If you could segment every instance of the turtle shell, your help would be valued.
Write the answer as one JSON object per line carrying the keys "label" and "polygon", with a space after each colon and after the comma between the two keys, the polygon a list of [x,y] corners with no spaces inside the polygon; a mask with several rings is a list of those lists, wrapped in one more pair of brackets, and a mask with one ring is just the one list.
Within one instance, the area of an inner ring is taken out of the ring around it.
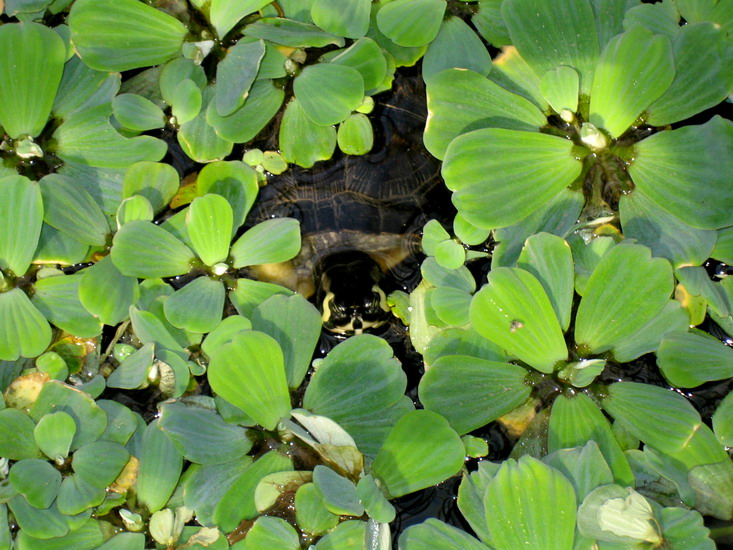
{"label": "turtle shell", "polygon": [[371,117],[375,133],[375,145],[370,153],[360,156],[338,155],[309,169],[294,167],[279,176],[270,177],[248,219],[252,224],[273,217],[292,217],[300,221],[303,245],[299,254],[292,262],[296,275],[258,272],[258,277],[277,281],[308,296],[313,293],[317,272],[326,257],[342,252],[359,251],[370,255],[384,272],[392,271],[408,259],[415,259],[419,251],[419,231],[429,218],[448,219],[453,212],[449,194],[440,175],[440,162],[429,154],[423,146],[422,138],[427,112],[421,76],[397,77],[395,88],[384,98],[376,97],[376,107]]}

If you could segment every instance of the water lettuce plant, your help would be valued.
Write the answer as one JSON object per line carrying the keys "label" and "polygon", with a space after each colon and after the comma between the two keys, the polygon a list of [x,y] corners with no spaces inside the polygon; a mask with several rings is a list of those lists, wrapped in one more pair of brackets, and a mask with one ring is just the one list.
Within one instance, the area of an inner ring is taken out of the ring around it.
{"label": "water lettuce plant", "polygon": [[[733,397],[733,353],[719,335],[733,336],[733,218],[733,126],[720,102],[731,100],[732,2],[725,0],[606,1],[590,0],[190,0],[0,0],[0,549],[142,550],[146,548],[373,550],[561,548],[712,548],[731,528],[708,529],[709,518],[733,520]],[[424,360],[410,377],[387,340],[365,333],[326,345],[320,311],[304,297],[253,274],[297,256],[301,245],[299,222],[292,218],[251,219],[259,188],[294,164],[306,169],[334,156],[366,154],[380,135],[371,110],[388,94],[398,70],[420,74],[427,84],[426,149],[438,158],[457,213],[451,228],[432,220],[424,228],[420,286],[388,297],[395,314],[409,325],[409,342]],[[392,533],[401,508],[394,501],[460,475],[456,504],[472,533],[432,518]],[[501,456],[484,439],[493,425],[506,433],[512,449]],[[722,394],[700,409],[698,398],[713,386]]]}

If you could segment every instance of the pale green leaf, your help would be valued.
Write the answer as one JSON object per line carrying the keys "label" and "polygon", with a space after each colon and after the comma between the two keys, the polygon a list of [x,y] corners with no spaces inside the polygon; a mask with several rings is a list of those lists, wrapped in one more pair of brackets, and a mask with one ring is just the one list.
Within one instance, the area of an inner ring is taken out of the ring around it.
{"label": "pale green leaf", "polygon": [[216,31],[219,38],[223,39],[226,34],[245,16],[258,11],[273,1],[271,0],[211,0],[209,10],[209,20]]}
{"label": "pale green leaf", "polygon": [[41,192],[39,185],[23,176],[12,175],[0,178],[0,268],[10,270],[14,275],[19,277],[24,275],[31,263],[42,230],[44,211]]}
{"label": "pale green leaf", "polygon": [[[135,277],[148,278],[166,277],[180,275],[189,271],[194,257],[193,252],[183,243],[163,228],[146,221],[131,221],[120,228],[114,238],[111,254],[112,260],[119,271],[124,275]],[[155,247],[151,247],[149,243],[155,243]]]}
{"label": "pale green leaf", "polygon": [[369,29],[371,0],[317,0],[311,8],[311,16],[315,24],[330,33],[351,38],[363,37]]}
{"label": "pale green leaf", "polygon": [[239,42],[228,50],[225,58],[217,64],[216,80],[217,84],[215,102],[217,114],[223,117],[230,115],[243,105],[257,74],[260,62],[265,53],[265,43],[260,40],[255,42]]}
{"label": "pale green leaf", "polygon": [[7,292],[0,293],[0,360],[14,361],[20,357],[34,357],[41,354],[51,342],[52,332],[47,320],[32,303],[26,294],[20,288],[15,288]]}
{"label": "pale green leaf", "polygon": [[705,382],[724,379],[733,377],[733,351],[717,339],[705,333],[696,331],[678,331],[667,334],[662,338],[657,351],[657,363],[664,377],[675,387],[690,388],[697,387]]}
{"label": "pale green leaf", "polygon": [[431,42],[438,34],[446,7],[446,0],[395,0],[381,7],[376,19],[379,30],[397,45],[405,47],[416,47],[425,45]]}
{"label": "pale green leaf", "polygon": [[305,115],[316,124],[322,126],[327,126],[338,123],[346,119],[352,111],[360,105],[364,96],[364,81],[359,72],[355,69],[346,65],[327,63],[306,66],[293,82],[293,91]]}
{"label": "pale green leaf", "polygon": [[300,225],[297,220],[290,218],[274,218],[259,223],[244,233],[231,247],[232,264],[235,268],[286,261],[294,257],[300,249],[301,244],[300,233]]}
{"label": "pale green leaf", "polygon": [[215,194],[206,194],[206,195],[195,198],[190,205],[186,219],[187,232],[197,254],[208,267],[227,259],[229,252],[229,244],[233,228],[233,211],[228,201],[222,196]]}
{"label": "pale green leaf", "polygon": [[423,59],[422,70],[423,78],[427,81],[434,75],[445,69],[452,68],[459,68],[468,69],[484,76],[488,75],[491,69],[491,59],[489,54],[481,40],[471,28],[460,17],[450,17],[443,20],[438,34],[428,47]]}
{"label": "pale green leaf", "polygon": [[190,332],[203,334],[211,331],[220,323],[223,313],[226,291],[222,282],[201,275],[178,290],[165,301],[164,308],[166,317],[172,325]]}

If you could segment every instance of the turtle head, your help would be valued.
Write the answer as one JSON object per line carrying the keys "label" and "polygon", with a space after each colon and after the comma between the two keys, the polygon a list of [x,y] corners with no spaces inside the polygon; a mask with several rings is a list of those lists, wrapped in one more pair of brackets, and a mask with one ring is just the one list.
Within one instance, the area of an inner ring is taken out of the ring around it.
{"label": "turtle head", "polygon": [[320,291],[323,325],[328,331],[345,335],[360,334],[365,330],[376,328],[386,323],[391,317],[391,311],[387,303],[386,294],[378,284],[382,274],[375,261],[365,253],[350,252],[331,255],[325,264],[320,277]]}

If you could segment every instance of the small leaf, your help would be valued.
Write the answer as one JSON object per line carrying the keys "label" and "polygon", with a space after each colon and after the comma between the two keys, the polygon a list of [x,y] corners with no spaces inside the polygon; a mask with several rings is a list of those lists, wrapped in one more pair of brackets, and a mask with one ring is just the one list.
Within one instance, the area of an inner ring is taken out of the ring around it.
{"label": "small leaf", "polygon": [[486,550],[488,547],[462,530],[442,522],[434,518],[429,518],[421,523],[409,526],[399,537],[399,548],[403,550]]}
{"label": "small leaf", "polygon": [[232,245],[230,253],[232,257],[232,265],[236,268],[247,266],[281,262],[293,258],[298,252],[301,246],[300,231],[300,225],[297,220],[290,218],[276,218],[263,221],[247,231]]}
{"label": "small leaf", "polygon": [[156,419],[147,426],[143,432],[139,457],[140,466],[136,488],[139,503],[145,506],[149,512],[153,513],[163,508],[173,492],[178,482],[182,469],[183,459],[181,454],[170,440],[159,428],[159,420]]}
{"label": "small leaf", "polygon": [[299,487],[295,495],[295,506],[296,520],[299,528],[303,531],[312,535],[322,535],[336,526],[339,522],[339,516],[327,510],[324,505],[323,498],[313,483],[307,483]]}
{"label": "small leaf", "polygon": [[34,137],[40,135],[47,123],[61,79],[65,58],[65,47],[58,34],[48,27],[32,22],[4,24],[0,29],[0,51],[13,53],[0,57],[0,124],[11,138],[16,139],[24,135]]}
{"label": "small leaf", "polygon": [[223,312],[225,297],[225,288],[221,281],[214,280],[206,276],[202,276],[195,279],[178,290],[165,301],[164,310],[166,317],[173,326],[195,333],[206,333],[211,331],[220,323]]}
{"label": "small leaf", "polygon": [[[232,218],[231,237],[243,223],[255,200],[259,191],[256,171],[240,161],[216,161],[206,165],[199,173],[196,182],[196,189],[199,195],[204,195],[208,193],[219,195],[227,200],[232,211]],[[229,246],[229,239],[227,239],[227,253]],[[222,204],[219,208],[225,209]]]}
{"label": "small leaf", "polygon": [[216,85],[212,84],[205,88],[200,109],[196,109],[197,115],[180,126],[177,138],[186,155],[197,162],[206,163],[221,160],[231,153],[233,143],[217,135],[215,129],[207,121],[207,111],[210,105],[215,105]]}
{"label": "small leaf", "polygon": [[[112,260],[121,273],[128,276],[146,278],[169,277],[183,274],[188,272],[194,259],[194,254],[187,246],[163,228],[145,221],[132,221],[121,227],[114,237],[111,254]],[[151,247],[149,243],[155,243],[155,247]]]}
{"label": "small leaf", "polygon": [[45,318],[32,303],[25,293],[17,287],[7,292],[0,293],[0,360],[14,361],[20,357],[34,357],[41,354],[50,344],[52,336],[51,328]]}
{"label": "small leaf", "polygon": [[326,126],[338,123],[346,119],[352,111],[359,107],[364,97],[364,82],[360,74],[357,70],[345,65],[326,63],[321,63],[314,65],[309,65],[296,77],[293,83],[293,91],[305,115],[318,125]]}
{"label": "small leaf", "polygon": [[350,480],[340,475],[324,465],[318,465],[314,467],[313,476],[313,482],[316,489],[323,499],[325,507],[332,513],[339,515],[349,515],[359,517],[364,513],[364,509],[359,500],[356,490],[355,484]]}
{"label": "small leaf", "polygon": [[330,33],[351,38],[363,37],[369,29],[371,0],[320,0],[311,6],[311,16],[315,24]]}
{"label": "small leaf", "polygon": [[292,291],[280,285],[248,279],[241,278],[236,280],[236,288],[228,293],[228,297],[236,309],[239,314],[247,318],[251,317],[254,308],[271,296],[278,294],[289,296],[293,295]]}
{"label": "small leaf", "polygon": [[373,143],[373,131],[371,122],[367,116],[361,113],[354,113],[339,124],[337,135],[337,142],[340,150],[345,153],[351,155],[362,155],[367,153],[371,150]]}
{"label": "small leaf", "polygon": [[261,516],[254,523],[248,532],[246,539],[248,548],[258,549],[298,550],[301,548],[298,534],[292,526],[284,520],[276,517],[266,516]]}
{"label": "small leaf", "polygon": [[101,334],[102,326],[101,322],[85,309],[79,299],[79,290],[82,274],[74,275],[49,277],[38,280],[34,286],[34,293],[32,299],[32,303],[44,316],[50,322],[60,328],[81,338],[92,338]]}
{"label": "small leaf", "polygon": [[675,72],[671,46],[667,38],[660,35],[654,35],[644,27],[638,25],[610,40],[602,54],[594,77],[590,95],[590,122],[598,128],[604,128],[614,137],[620,136],[649,105],[663,94],[673,81]]}
{"label": "small leaf", "polygon": [[251,37],[262,39],[284,46],[297,48],[310,47],[323,47],[333,44],[342,48],[345,42],[343,38],[323,31],[314,25],[290,19],[274,17],[264,17],[245,27],[244,34]]}
{"label": "small leaf", "polygon": [[107,386],[112,388],[131,389],[142,387],[146,381],[150,370],[153,366],[154,354],[154,343],[147,343],[133,353],[127,356],[107,378]]}
{"label": "small leaf", "polygon": [[104,441],[95,441],[80,447],[74,454],[72,464],[73,469],[81,479],[95,487],[106,488],[117,478],[130,457],[129,452],[122,446],[116,443]]}
{"label": "small leaf", "polygon": [[241,409],[266,429],[273,430],[281,418],[289,414],[291,409],[282,353],[276,341],[261,332],[251,331],[236,334],[231,341],[215,352],[210,361],[208,373],[209,381],[214,391],[229,402]]}
{"label": "small leaf", "polygon": [[122,275],[108,255],[101,260],[84,271],[80,281],[78,291],[79,299],[84,308],[97,318],[104,324],[113,326],[125,319],[128,315],[129,306],[135,301],[139,294],[137,282],[135,278]]}
{"label": "small leaf", "polygon": [[471,28],[460,17],[449,17],[443,20],[439,32],[428,48],[423,59],[423,78],[427,81],[434,75],[445,69],[452,68],[468,69],[484,76],[489,74],[491,67],[491,59],[489,54],[481,40]]}
{"label": "small leaf", "polygon": [[212,25],[216,31],[219,38],[223,39],[226,34],[245,16],[258,11],[271,2],[271,0],[212,0],[210,4],[209,18]]}
{"label": "small leaf", "polygon": [[28,415],[14,408],[0,409],[0,455],[11,460],[20,460],[33,458],[37,458],[42,454],[35,442],[34,435],[34,422]]}
{"label": "small leaf", "polygon": [[[480,334],[504,348],[510,353],[542,372],[551,373],[558,361],[566,359],[568,354],[562,331],[551,304],[539,281],[531,274],[519,268],[495,268],[489,273],[488,284],[475,294],[470,309],[470,315],[473,325]],[[536,342],[543,342],[542,347],[537,347]]]}
{"label": "small leaf", "polygon": [[165,124],[165,117],[163,111],[150,100],[140,95],[129,93],[125,93],[115,96],[112,102],[113,113],[116,120],[126,128],[141,132],[154,129],[163,128]]}
{"label": "small leaf", "polygon": [[281,123],[279,135],[279,143],[283,157],[286,161],[297,164],[305,168],[312,167],[315,162],[328,159],[332,156],[337,140],[336,132],[333,127],[319,125],[313,122],[306,114],[297,98],[292,98],[286,107]]}
{"label": "small leaf", "polygon": [[657,363],[665,378],[675,387],[690,388],[696,387],[706,382],[733,377],[733,350],[715,338],[704,333],[696,331],[678,331],[667,334],[662,338],[657,351]]}
{"label": "small leaf", "polygon": [[375,89],[382,85],[387,75],[387,62],[385,54],[378,44],[370,38],[365,37],[357,39],[349,48],[329,52],[322,56],[321,60],[336,64],[348,66],[358,70],[364,80],[365,95],[372,95]]}
{"label": "small leaf", "polygon": [[12,176],[0,177],[0,268],[11,270],[15,276],[23,276],[30,265],[41,234],[44,212],[42,197],[39,185],[23,176]]}
{"label": "small leaf", "polygon": [[76,432],[76,425],[73,418],[67,412],[59,411],[45,415],[39,420],[34,429],[34,435],[35,441],[38,446],[49,459],[53,460],[57,463],[67,457],[74,436]]}
{"label": "small leaf", "polygon": [[381,481],[389,496],[395,498],[430,486],[440,482],[455,474],[462,466],[464,459],[464,448],[460,438],[443,417],[431,411],[417,410],[404,414],[392,429],[372,464],[371,473]]}
{"label": "small leaf", "polygon": [[217,66],[216,79],[217,83],[215,101],[217,114],[223,117],[230,115],[243,105],[248,95],[249,90],[257,75],[260,62],[265,53],[265,44],[262,40],[254,42],[239,42],[228,50],[226,57]]}
{"label": "small leaf", "polygon": [[573,68],[565,66],[561,66],[547,72],[542,77],[540,87],[543,95],[555,112],[565,117],[576,112],[578,108],[579,78],[578,74]]}
{"label": "small leaf", "polygon": [[179,188],[179,176],[175,169],[170,164],[146,161],[141,161],[131,165],[125,173],[122,189],[122,197],[127,198],[137,195],[145,197],[151,204],[155,212],[162,210],[171,200]]}
{"label": "small leaf", "polygon": [[227,259],[229,251],[229,244],[233,226],[233,213],[228,201],[224,197],[214,194],[207,194],[193,200],[189,208],[186,220],[186,224],[189,237],[197,254],[208,267]]}
{"label": "small leaf", "polygon": [[62,480],[60,472],[46,461],[38,459],[26,459],[13,464],[8,477],[13,488],[23,495],[31,506],[41,509],[48,508],[57,496]]}
{"label": "small leaf", "polygon": [[95,69],[105,71],[120,71],[160,64],[174,57],[179,52],[187,31],[183,24],[173,17],[146,4],[133,0],[83,0],[75,2],[69,15],[69,24],[74,45],[85,63]]}

